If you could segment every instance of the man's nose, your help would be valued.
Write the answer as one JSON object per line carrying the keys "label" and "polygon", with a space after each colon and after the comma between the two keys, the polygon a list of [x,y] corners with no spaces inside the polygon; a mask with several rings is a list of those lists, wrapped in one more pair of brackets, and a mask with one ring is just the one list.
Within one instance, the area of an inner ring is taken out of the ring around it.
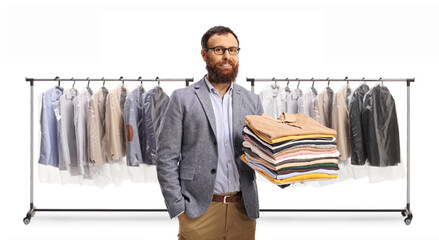
{"label": "man's nose", "polygon": [[228,50],[229,49],[225,50],[224,49],[224,54],[222,55],[224,60],[228,60],[230,58],[230,54]]}

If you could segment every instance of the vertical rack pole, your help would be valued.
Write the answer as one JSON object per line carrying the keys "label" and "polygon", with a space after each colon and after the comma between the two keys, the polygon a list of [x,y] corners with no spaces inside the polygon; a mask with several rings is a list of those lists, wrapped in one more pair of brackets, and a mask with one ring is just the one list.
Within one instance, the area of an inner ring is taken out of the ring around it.
{"label": "vertical rack pole", "polygon": [[33,127],[34,115],[34,79],[32,78],[33,79],[29,79],[30,83],[30,209],[23,220],[23,221],[26,225],[30,223],[30,218],[34,215],[35,211],[34,203],[33,199],[34,193],[34,167],[33,162],[34,147],[33,149],[34,143],[34,131]]}
{"label": "vertical rack pole", "polygon": [[410,82],[408,79],[407,84],[407,209],[410,213]]}
{"label": "vertical rack pole", "polygon": [[34,181],[33,183],[34,177],[34,173],[33,158],[34,148],[33,150],[34,142],[33,144],[34,138],[34,131],[33,127],[34,115],[34,101],[33,103],[34,96],[34,92],[33,79],[30,83],[30,105],[31,103],[30,110],[30,137],[31,135],[30,144],[30,208],[33,209]]}
{"label": "vertical rack pole", "polygon": [[407,202],[405,210],[401,214],[406,217],[404,221],[408,226],[411,223],[413,216],[410,209],[410,82],[415,80],[413,79],[407,79],[407,179],[406,177],[407,183]]}
{"label": "vertical rack pole", "polygon": [[410,83],[408,80],[407,85],[407,171],[407,203],[409,207],[410,201]]}

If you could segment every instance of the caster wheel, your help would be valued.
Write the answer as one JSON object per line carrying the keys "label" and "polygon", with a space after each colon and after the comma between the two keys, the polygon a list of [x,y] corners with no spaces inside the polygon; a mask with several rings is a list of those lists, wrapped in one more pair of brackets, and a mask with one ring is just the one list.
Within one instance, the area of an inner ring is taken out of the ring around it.
{"label": "caster wheel", "polygon": [[403,217],[404,215],[404,218],[407,214],[406,211],[402,211],[401,213]]}
{"label": "caster wheel", "polygon": [[24,224],[27,225],[30,223],[30,219],[26,217],[26,218],[23,219]]}
{"label": "caster wheel", "polygon": [[406,218],[404,221],[406,225],[410,225],[411,223],[411,218]]}

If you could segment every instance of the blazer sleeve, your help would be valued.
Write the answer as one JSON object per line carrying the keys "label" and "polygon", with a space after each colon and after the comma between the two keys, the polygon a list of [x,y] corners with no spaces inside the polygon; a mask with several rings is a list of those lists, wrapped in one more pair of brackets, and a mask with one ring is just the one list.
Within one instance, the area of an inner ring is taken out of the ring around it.
{"label": "blazer sleeve", "polygon": [[158,130],[157,159],[157,166],[156,164],[158,178],[160,185],[170,217],[173,218],[185,210],[185,202],[181,192],[181,187],[179,178],[178,165],[180,157],[182,142],[183,116],[181,103],[178,95],[178,91],[175,91],[171,96],[168,106],[164,114],[161,125]]}
{"label": "blazer sleeve", "polygon": [[258,115],[262,115],[264,112],[264,110],[262,104],[261,99],[259,95],[257,95],[257,113]]}

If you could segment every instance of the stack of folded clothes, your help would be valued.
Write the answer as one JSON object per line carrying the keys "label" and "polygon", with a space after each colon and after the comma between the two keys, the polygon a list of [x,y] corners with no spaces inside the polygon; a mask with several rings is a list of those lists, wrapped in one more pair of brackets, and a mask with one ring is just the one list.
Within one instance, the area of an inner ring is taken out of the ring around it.
{"label": "stack of folded clothes", "polygon": [[321,125],[305,114],[294,114],[282,113],[278,119],[272,118],[271,116],[264,114],[260,116],[256,115],[250,115],[246,116],[246,125],[243,131],[244,140],[243,145],[244,153],[241,158],[247,165],[276,185],[285,185],[297,182],[320,180],[333,179],[338,177],[338,160],[340,155],[337,149],[335,138],[336,131]]}

